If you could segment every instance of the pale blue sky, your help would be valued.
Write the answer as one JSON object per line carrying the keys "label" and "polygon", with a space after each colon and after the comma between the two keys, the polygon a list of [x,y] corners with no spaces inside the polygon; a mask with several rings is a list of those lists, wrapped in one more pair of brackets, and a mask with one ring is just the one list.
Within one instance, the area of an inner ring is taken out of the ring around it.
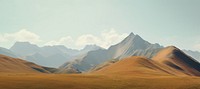
{"label": "pale blue sky", "polygon": [[[0,34],[4,37],[6,33],[15,33],[23,29],[25,29],[39,36],[42,41],[36,44],[42,45],[49,41],[53,40],[57,40],[63,37],[70,36],[74,39],[76,39],[80,36],[86,34],[91,34],[95,36],[101,37],[102,30],[114,29],[119,35],[123,33],[128,33],[132,32],[138,34],[143,38],[148,41],[152,43],[159,43],[166,46],[169,45],[174,45],[185,49],[200,50],[200,0],[0,0]],[[13,43],[15,41],[2,41],[0,45],[1,46],[9,48]]]}

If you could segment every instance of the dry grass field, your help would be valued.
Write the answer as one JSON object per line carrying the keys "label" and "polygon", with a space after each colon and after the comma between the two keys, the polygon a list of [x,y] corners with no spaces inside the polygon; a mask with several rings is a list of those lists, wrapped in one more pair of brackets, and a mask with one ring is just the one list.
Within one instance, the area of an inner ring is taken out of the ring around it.
{"label": "dry grass field", "polygon": [[165,59],[165,61],[169,61],[173,63],[178,65],[183,70],[179,70],[170,67],[166,65],[162,62],[158,62],[153,60],[149,60],[145,58],[141,57],[129,57],[112,64],[99,69],[100,70],[91,71],[90,73],[76,74],[56,74],[50,73],[41,66],[19,59],[16,59],[1,55],[0,56],[0,71],[0,89],[200,89],[200,77],[196,77],[193,75],[199,75],[199,67],[198,68],[186,65],[177,58],[178,61],[171,61],[171,59]]}
{"label": "dry grass field", "polygon": [[35,74],[15,73],[16,74],[8,73],[1,73],[0,76],[0,89],[200,89],[200,78],[196,77],[185,77],[165,76],[161,76],[157,77],[155,76],[147,77],[137,76],[133,76],[113,75],[114,76],[108,75],[87,74]]}

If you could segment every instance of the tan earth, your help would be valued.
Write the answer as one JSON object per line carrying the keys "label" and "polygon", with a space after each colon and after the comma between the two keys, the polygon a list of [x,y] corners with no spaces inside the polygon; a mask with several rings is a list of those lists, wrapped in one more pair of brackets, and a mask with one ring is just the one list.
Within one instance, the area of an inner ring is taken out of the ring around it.
{"label": "tan earth", "polygon": [[21,59],[15,58],[10,57],[3,55],[0,54],[0,73],[49,73],[48,71],[42,68],[42,66],[40,66],[31,62],[26,61]]}
{"label": "tan earth", "polygon": [[[129,57],[119,61],[111,64],[95,71],[89,73],[79,74],[54,74],[50,73],[41,66],[37,65],[36,64],[19,59],[8,57],[0,54],[0,89],[200,89],[200,77],[198,77],[198,66],[192,66],[186,62],[184,60],[190,60],[190,63],[196,65],[196,61],[189,57],[189,59],[187,55],[180,53],[182,55],[176,54],[180,52],[178,49],[171,47],[164,49],[157,54],[152,60],[142,57]],[[181,58],[183,55],[185,59]]]}

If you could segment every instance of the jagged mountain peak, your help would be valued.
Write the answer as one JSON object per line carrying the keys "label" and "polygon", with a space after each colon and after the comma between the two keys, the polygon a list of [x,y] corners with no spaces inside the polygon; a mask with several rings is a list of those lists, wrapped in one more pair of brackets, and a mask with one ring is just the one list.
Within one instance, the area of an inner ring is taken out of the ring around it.
{"label": "jagged mountain peak", "polygon": [[132,32],[121,42],[125,42],[133,40],[136,35],[135,36]]}
{"label": "jagged mountain peak", "polygon": [[136,34],[135,36],[133,33],[130,33],[127,37],[118,44],[116,45],[120,45],[121,43],[121,45],[128,44],[132,45],[133,44],[142,44],[140,43],[145,44],[151,44],[140,37],[140,36]]}
{"label": "jagged mountain peak", "polygon": [[133,33],[129,33],[131,34],[124,39],[124,40],[117,44],[110,47],[109,50],[115,53],[113,54],[115,57],[116,58],[120,57],[119,56],[120,54],[120,56],[125,54],[128,55],[132,55],[134,50],[142,50],[146,49],[152,45],[152,44],[144,40],[138,35],[136,34],[135,36]]}
{"label": "jagged mountain peak", "polygon": [[132,32],[127,36],[130,37],[134,37],[136,35]]}
{"label": "jagged mountain peak", "polygon": [[29,43],[30,42],[17,42],[9,49],[18,55],[22,56],[25,55],[31,55],[39,51],[40,49],[41,48],[37,46],[37,45]]}
{"label": "jagged mountain peak", "polygon": [[29,46],[34,47],[38,47],[39,48],[37,45],[33,44],[32,44],[29,42],[22,42],[16,41],[18,42],[15,42],[13,46],[10,48],[11,50],[18,47],[31,47]]}

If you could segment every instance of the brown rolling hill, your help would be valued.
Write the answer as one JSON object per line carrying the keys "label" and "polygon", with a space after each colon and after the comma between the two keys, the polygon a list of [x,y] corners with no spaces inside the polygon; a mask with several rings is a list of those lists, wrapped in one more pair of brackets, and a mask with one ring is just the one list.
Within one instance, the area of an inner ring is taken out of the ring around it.
{"label": "brown rolling hill", "polygon": [[21,59],[15,58],[10,57],[3,55],[0,54],[0,73],[51,73],[45,69],[41,66],[38,65],[31,62],[26,61]]}
{"label": "brown rolling hill", "polygon": [[121,60],[117,62],[103,68],[97,70],[93,73],[104,74],[110,74],[131,75],[145,76],[156,75],[172,75],[167,71],[165,70],[168,69],[163,66],[162,68],[161,65],[149,59],[142,57],[136,56],[132,56],[134,57],[129,57]]}
{"label": "brown rolling hill", "polygon": [[170,47],[167,47],[163,49],[155,55],[152,59],[157,62],[164,65],[169,66],[169,67],[174,69],[180,72],[184,73],[188,75],[196,76],[200,76],[200,63],[196,61],[196,60],[191,57],[187,55],[179,49],[173,46],[168,46]]}
{"label": "brown rolling hill", "polygon": [[115,63],[109,64],[108,66],[96,68],[98,70],[93,70],[93,73],[106,74],[114,74],[133,75],[147,76],[154,75],[166,75],[185,76],[200,76],[200,64],[194,59],[187,55],[177,48],[173,46],[168,46],[170,47],[167,47],[158,52],[156,56],[154,56],[152,60],[142,57],[134,56],[123,59]]}

